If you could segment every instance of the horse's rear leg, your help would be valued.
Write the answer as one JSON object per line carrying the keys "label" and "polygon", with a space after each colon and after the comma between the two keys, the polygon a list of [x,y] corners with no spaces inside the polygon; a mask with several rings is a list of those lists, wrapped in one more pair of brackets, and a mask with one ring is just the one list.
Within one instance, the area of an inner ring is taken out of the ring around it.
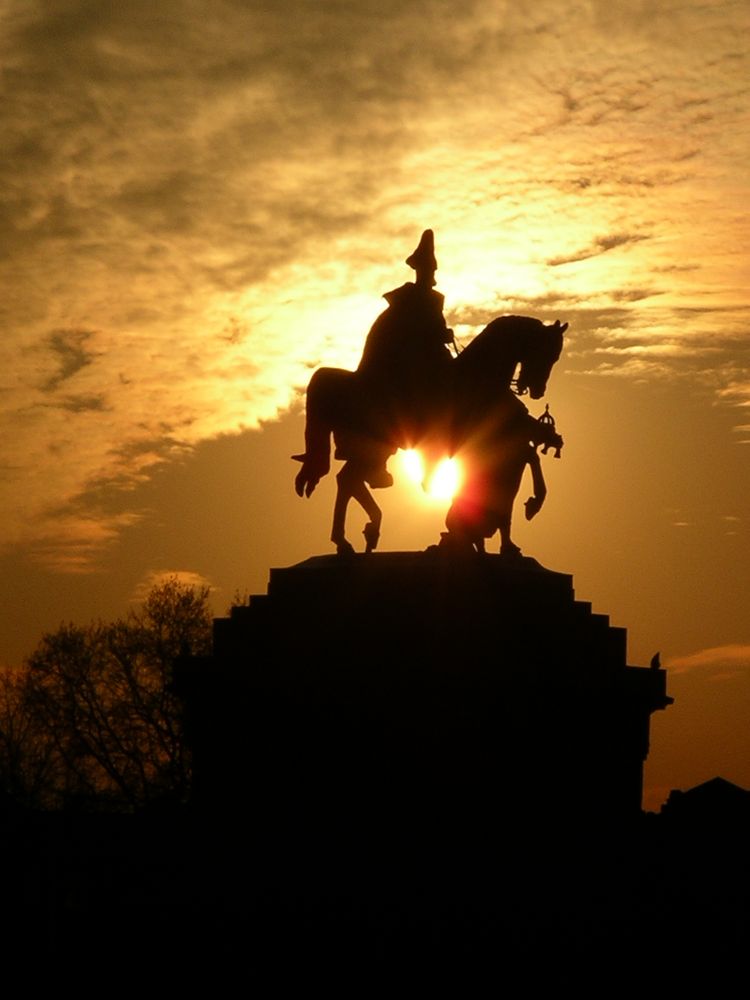
{"label": "horse's rear leg", "polygon": [[334,507],[331,540],[336,546],[338,555],[353,555],[355,550],[345,537],[345,530],[346,514],[349,502],[352,496],[352,478],[351,471],[346,463],[338,473],[336,477],[337,483],[337,489]]}
{"label": "horse's rear leg", "polygon": [[366,546],[366,552],[372,552],[376,547],[379,539],[382,513],[365,483],[362,471],[357,465],[347,462],[337,475],[337,492],[334,511],[331,539],[337,547],[337,553],[346,555],[354,553],[354,549],[345,536],[345,523],[347,510],[350,499],[356,499],[370,519],[364,530]]}
{"label": "horse's rear leg", "polygon": [[361,485],[352,491],[352,495],[360,504],[369,518],[369,522],[365,526],[363,530],[366,545],[365,552],[369,553],[375,550],[379,541],[382,518],[382,512],[363,480]]}

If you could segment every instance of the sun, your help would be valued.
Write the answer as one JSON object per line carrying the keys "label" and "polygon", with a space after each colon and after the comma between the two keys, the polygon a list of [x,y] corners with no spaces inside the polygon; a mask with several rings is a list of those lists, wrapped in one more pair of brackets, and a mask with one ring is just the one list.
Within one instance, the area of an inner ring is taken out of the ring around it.
{"label": "sun", "polygon": [[426,497],[431,500],[444,502],[453,498],[461,485],[461,471],[460,464],[456,458],[443,458],[430,472],[427,468],[423,455],[416,449],[409,449],[400,452],[399,456],[402,467],[406,475],[412,482],[421,486]]}
{"label": "sun", "polygon": [[460,488],[461,476],[460,466],[456,458],[444,458],[437,466],[427,485],[428,495],[437,500],[451,500]]}

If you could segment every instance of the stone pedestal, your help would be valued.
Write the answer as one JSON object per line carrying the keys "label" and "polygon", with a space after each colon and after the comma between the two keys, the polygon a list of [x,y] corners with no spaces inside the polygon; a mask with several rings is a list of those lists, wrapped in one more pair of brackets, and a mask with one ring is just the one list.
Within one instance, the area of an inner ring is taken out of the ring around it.
{"label": "stone pedestal", "polygon": [[575,598],[571,576],[546,570],[532,559],[505,560],[498,556],[459,558],[438,552],[315,557],[291,568],[271,570],[269,590],[215,623],[213,659],[189,662],[183,670],[194,755],[196,807],[244,815],[250,823],[278,831],[302,824],[326,837],[336,828],[366,829],[374,837],[397,830],[546,829],[550,823],[590,827],[592,822],[626,821],[639,815],[651,713],[668,705],[664,671],[627,665],[625,632]]}

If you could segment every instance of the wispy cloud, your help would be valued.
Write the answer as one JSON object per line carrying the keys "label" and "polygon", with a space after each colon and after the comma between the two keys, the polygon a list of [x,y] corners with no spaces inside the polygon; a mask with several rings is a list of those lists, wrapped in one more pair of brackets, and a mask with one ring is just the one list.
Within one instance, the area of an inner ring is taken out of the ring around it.
{"label": "wispy cloud", "polygon": [[181,584],[198,590],[206,588],[211,592],[214,588],[211,581],[201,574],[192,570],[180,569],[162,569],[150,571],[137,585],[132,597],[133,603],[139,603],[143,601],[154,587],[172,580],[176,580]]}
{"label": "wispy cloud", "polygon": [[65,381],[71,378],[83,368],[92,363],[94,356],[91,352],[86,350],[85,346],[91,335],[88,331],[70,330],[68,331],[57,331],[49,335],[47,339],[47,344],[58,366],[58,370],[41,387],[43,392],[53,392]]}
{"label": "wispy cloud", "polygon": [[750,645],[737,644],[707,648],[693,653],[666,659],[665,664],[668,669],[678,673],[699,670],[719,674],[723,677],[750,670]]}
{"label": "wispy cloud", "polygon": [[646,235],[630,234],[613,234],[596,238],[592,244],[571,255],[550,258],[547,262],[549,266],[555,267],[585,260],[621,247],[634,244],[648,238]]}
{"label": "wispy cloud", "polygon": [[466,340],[498,312],[523,312],[571,320],[571,362],[579,371],[636,378],[686,361],[680,345],[692,342],[696,358],[712,349],[732,371],[733,404],[746,401],[750,361],[735,333],[749,325],[742,266],[747,141],[747,57],[736,39],[744,37],[748,12],[736,4],[573,5],[557,0],[530,5],[363,0],[355,5],[280,0],[279,4],[98,4],[77,0],[42,6],[11,0],[4,7],[0,188],[0,394],[2,467],[11,474],[0,487],[0,514],[6,543],[35,543],[38,555],[58,567],[85,568],[121,529],[123,521],[90,498],[127,489],[180,449],[272,419],[290,405],[315,364],[354,365],[381,293],[409,277],[402,261],[428,224],[437,230],[440,284],[451,320]]}

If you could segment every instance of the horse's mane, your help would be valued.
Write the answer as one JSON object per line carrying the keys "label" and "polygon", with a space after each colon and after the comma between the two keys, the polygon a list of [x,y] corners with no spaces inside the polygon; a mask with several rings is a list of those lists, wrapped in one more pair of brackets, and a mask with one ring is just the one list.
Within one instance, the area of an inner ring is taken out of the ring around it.
{"label": "horse's mane", "polygon": [[544,328],[542,321],[534,317],[511,315],[497,317],[490,321],[484,329],[478,333],[464,350],[477,349],[474,345],[481,345],[500,337],[505,337],[517,332],[531,334]]}
{"label": "horse's mane", "polygon": [[504,345],[511,346],[511,338],[515,335],[537,335],[546,329],[541,321],[533,317],[509,315],[495,318],[461,351],[456,360],[460,361],[461,367],[471,368],[480,366],[491,359],[497,359],[498,352],[502,352]]}

